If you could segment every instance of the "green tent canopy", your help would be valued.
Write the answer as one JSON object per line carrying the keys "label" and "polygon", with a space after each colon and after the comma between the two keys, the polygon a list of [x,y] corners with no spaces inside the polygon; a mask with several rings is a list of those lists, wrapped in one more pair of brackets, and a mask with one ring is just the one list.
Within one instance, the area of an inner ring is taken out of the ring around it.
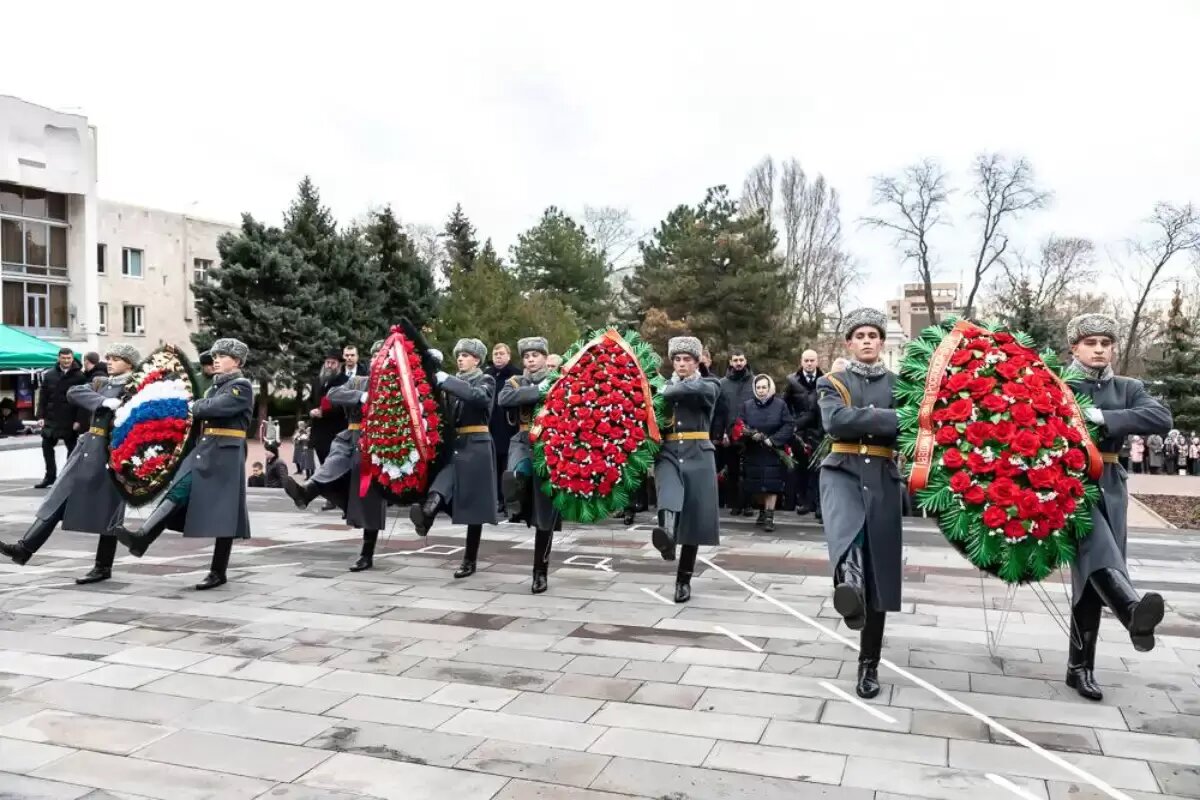
{"label": "green tent canopy", "polygon": [[59,346],[5,325],[0,325],[0,371],[7,370],[38,369],[53,367],[56,363]]}

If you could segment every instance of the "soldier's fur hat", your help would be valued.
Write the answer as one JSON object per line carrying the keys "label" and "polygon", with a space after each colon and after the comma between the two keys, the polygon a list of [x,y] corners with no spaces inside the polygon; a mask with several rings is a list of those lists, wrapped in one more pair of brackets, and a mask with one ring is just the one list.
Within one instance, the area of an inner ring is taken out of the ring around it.
{"label": "soldier's fur hat", "polygon": [[1115,342],[1118,335],[1118,323],[1114,318],[1103,314],[1090,313],[1077,316],[1070,320],[1066,328],[1068,344],[1073,346],[1083,339],[1092,336],[1107,336]]}
{"label": "soldier's fur hat", "polygon": [[676,354],[687,354],[691,355],[698,361],[701,359],[703,350],[702,344],[698,338],[690,336],[679,336],[670,338],[668,346],[668,357],[673,359]]}

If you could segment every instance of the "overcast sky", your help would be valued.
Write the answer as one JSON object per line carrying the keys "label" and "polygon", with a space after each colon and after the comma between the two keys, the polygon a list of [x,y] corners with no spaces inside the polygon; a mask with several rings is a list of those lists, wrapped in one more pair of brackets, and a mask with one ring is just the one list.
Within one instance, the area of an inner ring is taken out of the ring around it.
{"label": "overcast sky", "polygon": [[[1196,100],[1200,5],[1196,0],[967,2],[963,0],[823,2],[566,2],[288,3],[212,0],[202,4],[55,1],[24,5],[3,45],[0,92],[64,110],[83,111],[98,128],[102,197],[235,221],[243,209],[275,222],[302,175],[310,173],[339,218],[350,219],[372,205],[390,202],[404,221],[440,225],[456,201],[503,253],[550,203],[578,213],[585,204],[627,206],[641,229],[650,230],[675,204],[697,202],[710,184],[740,185],[747,168],[766,154],[798,158],[810,173],[822,172],[841,191],[848,246],[873,276],[859,292],[864,301],[882,305],[903,279],[888,238],[856,224],[869,209],[870,178],[926,156],[939,158],[962,178],[974,154],[985,149],[1028,156],[1055,204],[1019,227],[1017,239],[1030,249],[1048,232],[1086,236],[1114,248],[1159,201],[1200,201],[1200,105]],[[964,231],[943,233],[939,247],[945,277],[956,280],[970,243]]]}

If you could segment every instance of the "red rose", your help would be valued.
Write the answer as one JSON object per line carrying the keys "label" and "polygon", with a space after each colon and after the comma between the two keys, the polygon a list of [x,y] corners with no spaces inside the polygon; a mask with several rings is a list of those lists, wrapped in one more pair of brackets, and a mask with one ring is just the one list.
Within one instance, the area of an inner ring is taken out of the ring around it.
{"label": "red rose", "polygon": [[945,415],[948,420],[955,421],[965,421],[969,419],[974,409],[973,403],[968,399],[958,399],[949,405],[945,410]]}
{"label": "red rose", "polygon": [[1066,513],[1073,513],[1077,507],[1076,501],[1070,497],[1061,498],[1061,508]]}
{"label": "red rose", "polygon": [[1063,462],[1067,468],[1073,471],[1078,471],[1083,469],[1088,461],[1083,451],[1075,448],[1071,448],[1063,455]]}
{"label": "red rose", "polygon": [[1023,473],[1023,467],[1012,464],[1010,460],[1004,458],[996,460],[995,465],[994,474],[999,478],[1015,478]]}
{"label": "red rose", "polygon": [[958,471],[953,474],[949,483],[951,489],[956,493],[961,494],[967,490],[971,485],[971,477],[966,471]]}
{"label": "red rose", "polygon": [[992,473],[995,469],[996,461],[985,461],[979,453],[972,452],[968,457],[968,468],[972,473],[979,474]]}
{"label": "red rose", "polygon": [[1033,522],[1030,532],[1035,539],[1045,539],[1051,534],[1052,530],[1048,522],[1040,520]]}
{"label": "red rose", "polygon": [[1023,365],[1017,363],[1012,359],[997,363],[995,367],[997,374],[1010,381],[1015,379],[1022,373]]}
{"label": "red rose", "polygon": [[1068,442],[1074,445],[1080,444],[1083,440],[1083,435],[1073,426],[1068,428],[1064,435]]}
{"label": "red rose", "polygon": [[1041,446],[1041,441],[1039,435],[1030,430],[1022,430],[1015,435],[1011,440],[1009,444],[1010,449],[1016,454],[1027,457],[1031,457],[1036,456]]}
{"label": "red rose", "polygon": [[1003,444],[1008,443],[1016,433],[1016,426],[1012,421],[1006,420],[1002,420],[993,426],[992,438]]}
{"label": "red rose", "polygon": [[1000,343],[997,339],[997,343],[1001,345],[1000,350],[1010,356],[1015,356],[1028,357],[1029,351],[1021,345],[1014,342]]}
{"label": "red rose", "polygon": [[1004,526],[1008,520],[1008,513],[1003,509],[994,505],[988,507],[984,512],[982,519],[984,524],[990,528],[1000,528]]}
{"label": "red rose", "polygon": [[1046,448],[1050,448],[1054,446],[1058,438],[1056,433],[1053,428],[1048,425],[1042,425],[1035,429],[1039,437],[1042,446]]}
{"label": "red rose", "polygon": [[1061,529],[1065,526],[1066,522],[1065,514],[1061,511],[1056,509],[1045,516],[1045,521],[1049,528],[1057,530]]}
{"label": "red rose", "polygon": [[1005,507],[1015,504],[1019,496],[1019,489],[1015,483],[1010,479],[1006,478],[1001,478],[992,482],[987,491],[988,499],[993,503]]}
{"label": "red rose", "polygon": [[980,398],[992,392],[996,384],[995,378],[989,377],[977,377],[970,381],[968,388],[973,397]]}
{"label": "red rose", "polygon": [[1018,513],[1022,519],[1031,519],[1040,515],[1042,510],[1041,503],[1035,493],[1030,490],[1021,490],[1017,503]]}
{"label": "red rose", "polygon": [[990,423],[984,422],[975,422],[967,425],[965,433],[967,440],[973,445],[977,447],[983,447],[991,436],[993,427]]}
{"label": "red rose", "polygon": [[973,339],[984,335],[984,332],[978,327],[974,325],[965,325],[962,331],[965,340]]}
{"label": "red rose", "polygon": [[943,465],[949,469],[960,469],[965,463],[965,459],[960,451],[951,447],[943,453],[942,460]]}
{"label": "red rose", "polygon": [[1030,391],[1025,385],[1011,381],[1003,383],[1002,390],[1003,394],[1009,397],[1020,399],[1028,398],[1030,395]]}
{"label": "red rose", "polygon": [[936,442],[940,445],[949,446],[957,443],[959,439],[959,432],[953,425],[947,425],[938,429],[935,438]]}
{"label": "red rose", "polygon": [[967,503],[974,505],[982,505],[986,500],[984,488],[976,484],[967,489],[963,494],[963,500]]}
{"label": "red rose", "polygon": [[980,401],[980,405],[984,410],[994,414],[1003,412],[1009,407],[1007,402],[1002,396],[995,394],[989,394]]}
{"label": "red rose", "polygon": [[1004,532],[1006,537],[1012,539],[1018,539],[1026,536],[1026,530],[1020,521],[1016,520],[1011,520],[1004,526]]}
{"label": "red rose", "polygon": [[1054,467],[1033,468],[1026,472],[1026,476],[1031,486],[1037,489],[1047,490],[1053,488],[1057,483],[1059,477],[1057,471]]}
{"label": "red rose", "polygon": [[945,388],[952,394],[957,394],[966,389],[972,381],[972,377],[969,373],[963,372],[959,372],[950,376],[945,383]]}
{"label": "red rose", "polygon": [[1000,344],[1007,344],[1015,341],[1013,336],[1011,334],[1004,332],[996,332],[991,335],[994,341]]}
{"label": "red rose", "polygon": [[1010,410],[1010,414],[1013,421],[1019,426],[1027,428],[1033,427],[1036,423],[1037,419],[1036,413],[1031,405],[1027,403],[1015,403]]}
{"label": "red rose", "polygon": [[1084,488],[1082,483],[1077,479],[1070,477],[1066,477],[1059,481],[1056,487],[1056,492],[1062,497],[1068,497],[1081,498],[1084,493]]}
{"label": "red rose", "polygon": [[977,337],[972,339],[966,343],[965,348],[967,350],[977,351],[981,353],[987,353],[993,343],[987,338],[985,338],[981,335],[977,335]]}
{"label": "red rose", "polygon": [[950,363],[954,366],[964,366],[974,358],[970,350],[958,350],[951,356]]}

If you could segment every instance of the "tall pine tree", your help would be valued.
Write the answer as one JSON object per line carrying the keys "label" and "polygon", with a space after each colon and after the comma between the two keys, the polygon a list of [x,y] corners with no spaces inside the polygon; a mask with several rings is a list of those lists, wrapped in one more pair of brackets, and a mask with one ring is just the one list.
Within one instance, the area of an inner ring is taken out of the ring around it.
{"label": "tall pine tree", "polygon": [[423,327],[432,320],[436,312],[438,296],[430,266],[421,259],[412,240],[400,225],[389,204],[380,211],[371,212],[364,234],[369,257],[381,283],[383,321],[394,325],[401,317],[406,317],[418,327]]}
{"label": "tall pine tree", "polygon": [[475,237],[475,228],[466,215],[460,202],[451,214],[444,227],[444,231],[448,261],[446,268],[447,276],[456,269],[470,272],[474,265],[478,254],[478,243]]}
{"label": "tall pine tree", "polygon": [[1157,348],[1162,352],[1158,358],[1149,360],[1147,364],[1147,383],[1150,391],[1161,398],[1173,414],[1175,427],[1189,435],[1200,430],[1200,348],[1190,322],[1183,309],[1182,291],[1177,287],[1172,300],[1166,328],[1156,342]]}
{"label": "tall pine tree", "polygon": [[603,255],[596,247],[584,228],[556,207],[547,208],[538,224],[519,236],[518,243],[510,250],[518,278],[527,290],[538,291],[562,298],[586,327],[595,328],[607,323],[612,315],[612,301],[610,288],[606,278],[607,266]]}

